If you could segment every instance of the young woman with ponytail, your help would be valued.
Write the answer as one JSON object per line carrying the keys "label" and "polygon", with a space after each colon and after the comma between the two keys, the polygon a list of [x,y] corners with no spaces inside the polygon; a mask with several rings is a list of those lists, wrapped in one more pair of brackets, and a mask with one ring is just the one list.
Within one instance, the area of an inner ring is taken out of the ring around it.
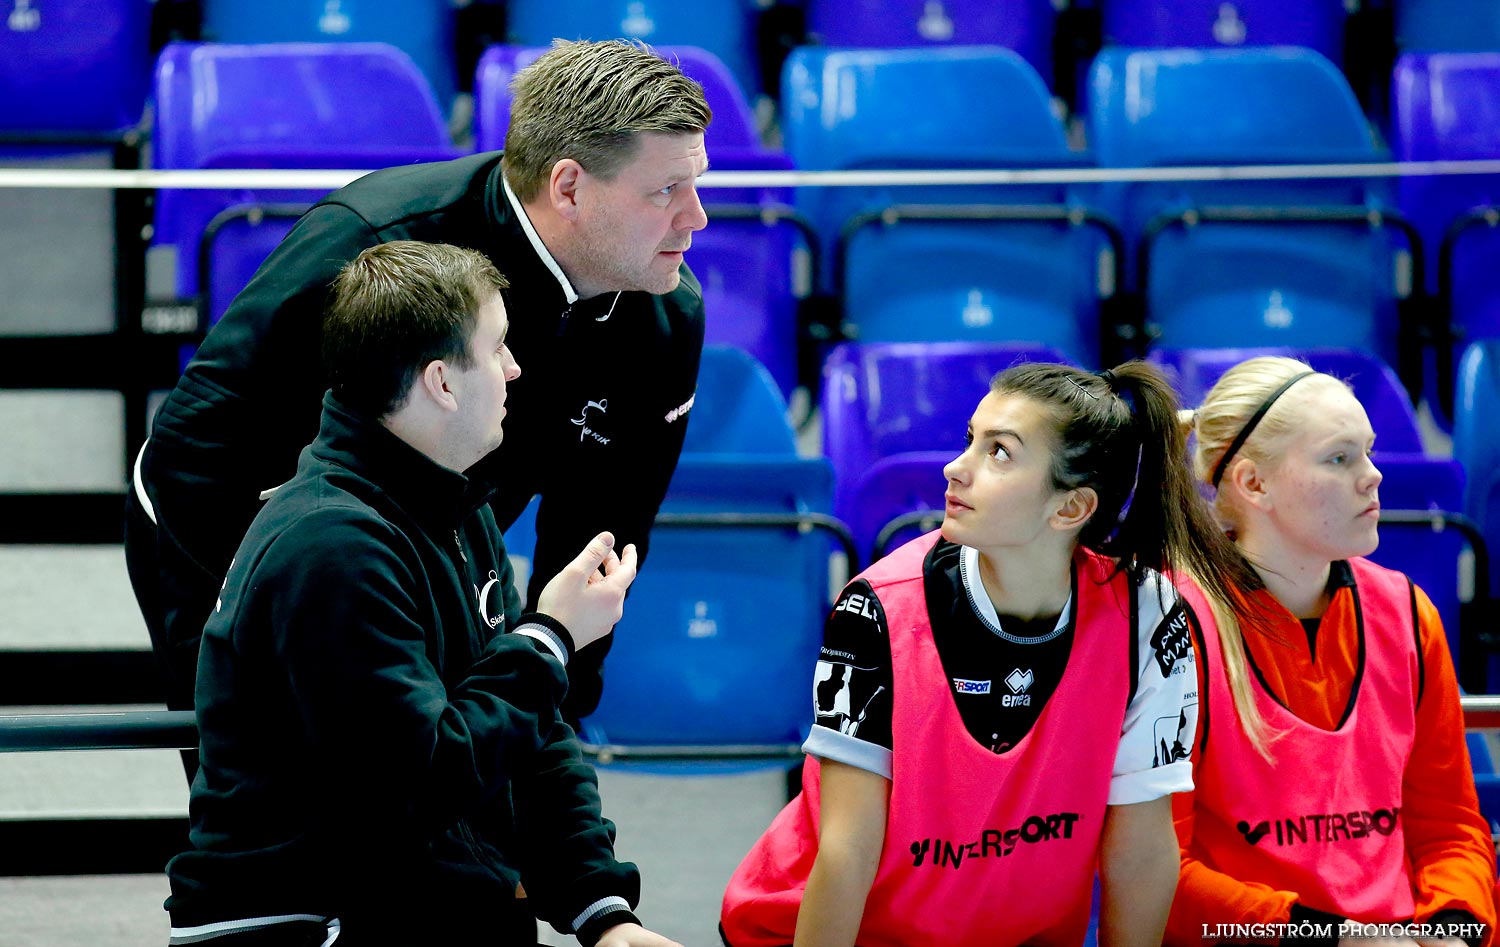
{"label": "young woman with ponytail", "polygon": [[1018,366],[999,374],[971,417],[965,450],[944,469],[948,482],[944,525],[871,566],[845,589],[828,620],[814,687],[817,718],[806,745],[803,792],[782,811],[731,878],[720,926],[730,947],[937,947],[1077,946],[1084,938],[1096,868],[1103,891],[1099,941],[1107,947],[1159,945],[1179,867],[1168,796],[1191,787],[1187,755],[1194,739],[1197,681],[1187,621],[1163,572],[1190,570],[1219,595],[1256,579],[1220,531],[1191,479],[1172,392],[1157,370],[1137,361],[1097,374],[1049,363]]}
{"label": "young woman with ponytail", "polygon": [[1380,473],[1371,458],[1374,435],[1365,412],[1344,383],[1290,358],[1255,358],[1227,371],[1189,421],[1196,434],[1194,468],[1201,481],[1214,489],[1218,518],[1258,579],[1231,596],[1181,581],[1180,589],[1203,634],[1198,643],[1201,738],[1193,759],[1195,790],[1172,800],[1183,866],[1167,932],[1169,946],[1247,941],[1242,931],[1264,924],[1254,941],[1338,944],[1346,919],[1368,924],[1415,921],[1424,925],[1383,944],[1488,944],[1496,920],[1494,851],[1487,822],[1478,812],[1453,666],[1440,620],[1429,599],[1407,577],[1366,561],[1378,542]]}

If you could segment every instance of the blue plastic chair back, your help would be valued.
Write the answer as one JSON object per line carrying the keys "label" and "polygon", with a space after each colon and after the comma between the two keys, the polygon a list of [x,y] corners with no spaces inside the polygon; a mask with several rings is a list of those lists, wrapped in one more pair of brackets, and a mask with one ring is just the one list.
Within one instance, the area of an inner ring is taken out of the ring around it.
{"label": "blue plastic chair back", "polygon": [[1046,0],[862,0],[809,0],[807,7],[807,31],[825,46],[849,48],[890,48],[959,45],[999,45],[1018,52],[1043,76],[1051,76],[1054,5]]}
{"label": "blue plastic chair back", "polygon": [[1355,225],[1295,225],[1220,224],[1191,229],[1173,228],[1155,242],[1146,298],[1148,316],[1161,345],[1179,348],[1247,345],[1302,348],[1347,347],[1371,351],[1392,364],[1397,361],[1399,328],[1394,254],[1384,235]]}
{"label": "blue plastic chair back", "polygon": [[[947,482],[943,470],[962,450],[961,440],[949,450],[916,451],[880,458],[852,486],[843,518],[855,537],[862,555],[872,559],[878,554],[895,549],[927,532],[942,520]],[[882,540],[882,535],[897,517],[920,513],[932,513],[934,522],[920,520],[896,529]]]}
{"label": "blue plastic chair back", "polygon": [[0,23],[0,111],[0,132],[102,133],[111,135],[136,126],[141,120],[152,65],[149,43],[150,0],[50,0],[9,4]]}
{"label": "blue plastic chair back", "polygon": [[513,42],[527,46],[548,46],[554,38],[602,40],[617,38],[637,39],[654,47],[691,45],[707,49],[730,69],[744,89],[756,92],[760,85],[754,62],[754,42],[751,7],[742,0],[696,0],[692,3],[675,3],[668,0],[571,0],[565,4],[547,0],[510,0],[507,5],[508,33]]}
{"label": "blue plastic chair back", "polygon": [[756,454],[789,457],[796,457],[795,436],[786,417],[787,406],[774,380],[764,366],[742,350],[731,346],[710,344],[704,347],[693,405],[687,416],[689,421],[683,449],[684,454]]}
{"label": "blue plastic chair back", "polygon": [[[1229,50],[1159,50],[1105,49],[1090,68],[1089,135],[1099,165],[1109,167],[1140,167],[1373,162],[1380,157],[1354,94],[1332,63],[1312,51],[1290,47]],[[1133,236],[1160,210],[1205,205],[1328,205],[1365,203],[1371,190],[1359,180],[1336,179],[1317,181],[1226,182],[1112,185],[1104,189],[1109,206]]]}
{"label": "blue plastic chair back", "polygon": [[[1312,51],[1289,47],[1230,50],[1105,50],[1091,68],[1090,130],[1100,164],[1118,167],[1374,162],[1380,157],[1350,86],[1327,59]],[[1193,227],[1170,226],[1153,243],[1146,308],[1165,345],[1176,348],[1244,345],[1365,348],[1394,363],[1397,321],[1394,252],[1386,234],[1361,224],[1205,224]],[[1119,218],[1129,239],[1139,239],[1154,218],[1198,207],[1339,207],[1362,209],[1380,201],[1380,189],[1356,179],[1118,184],[1102,187],[1101,203]]]}
{"label": "blue plastic chair back", "polygon": [[[910,504],[894,503],[890,512],[860,508],[861,483],[876,479],[875,468],[880,459],[917,452],[936,452],[950,461],[962,451],[965,431],[973,411],[988,391],[993,375],[1015,364],[1038,361],[1067,362],[1063,353],[1045,347],[988,343],[845,343],[835,348],[825,363],[821,399],[825,454],[832,461],[835,474],[835,514],[851,526],[860,551],[869,550],[879,526],[898,513],[911,511]],[[944,487],[939,463],[936,478],[938,509]]]}
{"label": "blue plastic chair back", "polygon": [[[790,196],[786,189],[713,188],[699,192],[710,222],[708,227],[694,234],[687,261],[702,287],[706,314],[705,342],[739,347],[762,363],[771,374],[783,394],[789,395],[797,383],[797,312],[800,283],[806,280],[801,259],[805,240],[790,221],[727,216],[722,207],[728,203],[789,206]],[[727,170],[792,170],[791,162],[784,154],[729,148],[709,152],[714,167]]]}
{"label": "blue plastic chair back", "polygon": [[[1380,564],[1405,573],[1426,592],[1440,614],[1455,662],[1466,660],[1459,647],[1459,624],[1464,553],[1467,544],[1459,531],[1422,524],[1380,523],[1380,546],[1370,558]],[[1464,488],[1464,471],[1459,462],[1411,455],[1376,454],[1375,461],[1384,478],[1379,489],[1382,510],[1403,510],[1461,512]]]}
{"label": "blue plastic chair back", "polygon": [[[1400,57],[1393,72],[1391,97],[1394,158],[1401,161],[1481,160],[1500,158],[1500,52],[1409,54]],[[1429,251],[1428,290],[1438,289],[1437,250],[1452,224],[1472,209],[1500,205],[1500,176],[1458,175],[1433,177],[1402,177],[1397,185],[1400,210],[1416,224]],[[1464,231],[1455,244],[1451,270],[1452,316],[1468,339],[1500,337],[1500,294],[1494,287],[1492,262],[1500,251],[1500,230],[1481,224]]]}
{"label": "blue plastic chair back", "polygon": [[[163,51],[157,65],[154,165],[159,168],[376,168],[455,157],[441,114],[423,76],[402,51],[384,44],[292,44],[171,44]],[[324,192],[240,189],[163,191],[157,197],[154,245],[176,247],[178,295],[190,299],[199,292],[197,267],[200,236],[216,214],[236,205],[315,202]],[[215,244],[214,285],[210,288],[210,317],[216,319],[291,225],[287,220],[262,223],[238,222]]]}
{"label": "blue plastic chair back", "polygon": [[1366,352],[1344,349],[1235,348],[1219,349],[1153,350],[1149,359],[1166,369],[1184,406],[1197,406],[1224,373],[1242,361],[1259,356],[1284,356],[1302,359],[1314,369],[1349,383],[1355,397],[1366,410],[1377,437],[1376,447],[1380,454],[1392,452],[1422,454],[1423,446],[1415,412],[1401,382],[1389,365]]}
{"label": "blue plastic chair back", "polygon": [[1050,98],[1040,76],[1016,52],[996,46],[967,46],[924,49],[875,49],[851,50],[805,47],[794,50],[784,66],[783,121],[787,150],[799,169],[1022,167],[1080,164],[1082,160],[1068,149],[1063,128],[1050,110]]}
{"label": "blue plastic chair back", "polygon": [[1403,50],[1420,51],[1500,51],[1500,7],[1488,0],[1395,0],[1394,5],[1397,46]]}
{"label": "blue plastic chair back", "polygon": [[[608,663],[608,681],[599,709],[584,724],[590,742],[691,744],[796,743],[804,739],[813,714],[808,688],[821,637],[821,623],[828,606],[828,543],[819,535],[794,529],[656,527],[651,552],[627,604]],[[828,512],[833,477],[826,461],[758,455],[683,454],[662,512]]]}
{"label": "blue plastic chair back", "polygon": [[1467,347],[1459,363],[1456,384],[1453,455],[1468,474],[1462,509],[1479,528],[1491,553],[1491,588],[1500,592],[1500,569],[1495,560],[1500,553],[1500,415],[1495,408],[1500,402],[1500,339],[1474,342]]}
{"label": "blue plastic chair back", "polygon": [[1290,45],[1311,48],[1337,63],[1342,58],[1346,9],[1343,0],[1159,0],[1104,0],[1102,7],[1106,42],[1127,47],[1229,47]]}
{"label": "blue plastic chair back", "polygon": [[[660,526],[653,530],[651,554],[632,591],[608,662],[609,679],[598,711],[585,722],[585,737],[596,743],[655,744],[796,743],[803,739],[813,716],[807,688],[821,638],[821,622],[829,601],[827,540],[819,534],[791,528],[718,528]],[[704,351],[685,447],[662,507],[662,513],[829,513],[832,499],[832,468],[825,459],[798,459],[781,395],[766,370],[744,353],[730,347],[708,346]]]}
{"label": "blue plastic chair back", "polygon": [[896,226],[872,225],[852,234],[847,248],[843,300],[851,332],[863,342],[996,342],[1047,346],[1065,353],[1069,360],[1088,365],[1099,363],[1099,293],[1096,272],[1099,249],[1091,236],[1054,224],[903,221]]}
{"label": "blue plastic chair back", "polygon": [[[897,50],[798,49],[788,59],[783,87],[787,149],[801,169],[1058,167],[1080,165],[1083,158],[1070,151],[1044,85],[1034,70],[1012,50],[990,46]],[[863,227],[849,236],[842,286],[847,317],[864,340],[1028,340],[1057,346],[1083,362],[1096,358],[1098,329],[1097,238],[1093,232],[1063,224],[900,221]],[[898,204],[1069,204],[1070,193],[1058,186],[971,188],[876,187],[803,189],[797,203],[818,231],[828,264],[823,277],[833,280],[835,254],[851,218]]]}
{"label": "blue plastic chair back", "polygon": [[[725,64],[712,52],[697,46],[670,45],[652,48],[661,57],[676,64],[685,75],[702,86],[714,118],[704,135],[711,162],[719,167],[719,149],[757,149],[760,145],[755,120],[742,86]],[[497,45],[484,50],[476,70],[474,126],[476,149],[482,151],[502,149],[508,126],[512,98],[510,84],[515,75],[548,50],[546,46]]]}
{"label": "blue plastic chair back", "polygon": [[[406,53],[426,77],[446,112],[456,88],[454,3],[444,0],[237,0],[203,0],[204,38],[227,43],[345,43],[386,42]],[[378,102],[378,96],[371,97],[368,89],[365,104]]]}

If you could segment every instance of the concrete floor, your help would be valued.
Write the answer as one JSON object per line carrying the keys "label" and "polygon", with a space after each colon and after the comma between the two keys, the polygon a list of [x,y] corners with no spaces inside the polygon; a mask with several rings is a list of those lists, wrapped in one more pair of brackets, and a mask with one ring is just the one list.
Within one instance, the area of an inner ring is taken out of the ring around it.
{"label": "concrete floor", "polygon": [[[715,947],[719,903],[725,883],[741,857],[779,808],[782,790],[781,774],[764,772],[732,776],[638,776],[606,770],[600,774],[606,813],[618,823],[618,856],[638,863],[644,875],[640,915],[647,925],[689,947]],[[169,891],[164,874],[28,878],[0,878],[0,943],[7,947],[78,947],[97,944],[112,947],[165,947],[169,922],[161,906]],[[542,942],[559,947],[578,943],[544,927]],[[97,768],[92,772],[100,784],[120,785],[117,778]],[[0,796],[9,795],[9,772],[0,778]],[[174,770],[176,760],[166,759],[164,768]]]}

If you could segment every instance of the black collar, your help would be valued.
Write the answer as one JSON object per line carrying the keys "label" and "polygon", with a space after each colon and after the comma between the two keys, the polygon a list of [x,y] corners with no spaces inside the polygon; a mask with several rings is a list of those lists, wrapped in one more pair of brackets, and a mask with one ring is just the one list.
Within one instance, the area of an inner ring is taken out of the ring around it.
{"label": "black collar", "polygon": [[509,309],[510,298],[518,286],[525,286],[526,298],[524,308],[537,307],[540,311],[560,313],[569,306],[562,286],[536,251],[516,216],[517,211],[506,197],[503,180],[502,162],[497,160],[491,171],[485,187],[485,203],[496,251],[490,255],[512,286],[504,293]]}
{"label": "black collar", "polygon": [[427,529],[441,535],[456,529],[492,496],[494,488],[484,481],[476,480],[438,464],[379,423],[346,406],[330,391],[325,394],[319,435],[302,459],[305,465],[308,459],[344,468],[379,489]]}
{"label": "black collar", "polygon": [[1355,586],[1355,580],[1352,568],[1347,560],[1338,560],[1331,563],[1326,589],[1330,594],[1342,588]]}

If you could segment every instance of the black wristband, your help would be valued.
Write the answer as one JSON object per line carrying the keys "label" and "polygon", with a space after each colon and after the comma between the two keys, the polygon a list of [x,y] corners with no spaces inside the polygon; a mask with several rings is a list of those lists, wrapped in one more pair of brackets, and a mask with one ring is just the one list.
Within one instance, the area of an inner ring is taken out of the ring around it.
{"label": "black wristband", "polygon": [[641,924],[639,918],[626,908],[619,908],[595,916],[580,927],[575,934],[581,945],[588,945],[592,947],[607,929],[619,924],[626,923]]}
{"label": "black wristband", "polygon": [[565,664],[570,663],[576,651],[573,639],[570,632],[561,622],[549,615],[537,612],[529,612],[522,615],[516,625],[517,631],[527,625],[539,626],[543,629],[552,633],[565,649],[566,655]]}

